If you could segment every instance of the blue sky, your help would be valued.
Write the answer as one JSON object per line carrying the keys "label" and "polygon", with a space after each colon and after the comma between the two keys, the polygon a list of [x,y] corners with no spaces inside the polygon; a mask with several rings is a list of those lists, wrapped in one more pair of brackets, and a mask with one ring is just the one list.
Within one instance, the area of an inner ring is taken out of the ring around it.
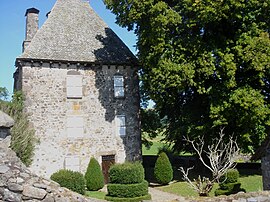
{"label": "blue sky", "polygon": [[[46,15],[51,9],[56,1],[57,0],[0,0],[0,87],[6,87],[11,94],[13,90],[13,74],[15,70],[15,58],[21,54],[22,48],[22,43],[24,39],[25,35],[25,13],[26,9],[34,7],[40,10],[39,19],[40,28],[46,19]],[[106,9],[102,1],[103,0],[90,0],[90,4],[92,7],[98,14],[116,33],[125,43],[130,49],[134,54],[135,52],[136,36],[132,32],[128,32],[125,28],[121,28],[115,24],[115,17],[110,11]]]}

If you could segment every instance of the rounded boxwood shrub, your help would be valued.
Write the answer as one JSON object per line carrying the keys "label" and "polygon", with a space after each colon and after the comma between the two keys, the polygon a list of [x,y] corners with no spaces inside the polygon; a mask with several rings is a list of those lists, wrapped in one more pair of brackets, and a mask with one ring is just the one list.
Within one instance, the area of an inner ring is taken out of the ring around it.
{"label": "rounded boxwood shrub", "polygon": [[170,162],[166,153],[162,152],[159,155],[155,164],[154,171],[154,175],[158,183],[163,184],[168,184],[173,178],[173,170]]}
{"label": "rounded boxwood shrub", "polygon": [[121,184],[128,184],[141,183],[144,179],[144,169],[141,163],[137,162],[133,163],[127,162],[125,163],[112,165],[109,171],[110,181],[110,183]]}
{"label": "rounded boxwood shrub", "polygon": [[148,182],[144,180],[143,182],[134,184],[111,184],[111,183],[107,185],[108,195],[113,197],[128,198],[138,197],[140,196],[147,195],[148,193]]}
{"label": "rounded boxwood shrub", "polygon": [[103,188],[104,184],[104,177],[100,166],[98,162],[95,158],[92,157],[88,165],[87,170],[85,174],[86,186],[89,191],[95,191],[100,189]]}
{"label": "rounded boxwood shrub", "polygon": [[85,192],[85,180],[83,174],[82,174],[79,172],[63,169],[60,170],[52,174],[50,178],[54,181],[60,184],[60,186],[67,188],[71,190],[80,194],[84,194]]}
{"label": "rounded boxwood shrub", "polygon": [[238,181],[239,177],[239,173],[237,169],[229,169],[225,175],[224,175],[220,178],[220,182],[225,183],[234,183]]}
{"label": "rounded boxwood shrub", "polygon": [[146,200],[151,200],[151,195],[149,194],[146,195],[138,197],[128,198],[112,197],[107,195],[106,197],[105,195],[105,200],[109,201],[122,202],[138,202]]}

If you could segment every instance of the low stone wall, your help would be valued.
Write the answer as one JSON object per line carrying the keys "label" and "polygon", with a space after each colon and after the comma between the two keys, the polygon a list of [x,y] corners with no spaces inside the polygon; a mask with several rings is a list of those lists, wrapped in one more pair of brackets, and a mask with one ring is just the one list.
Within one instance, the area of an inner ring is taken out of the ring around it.
{"label": "low stone wall", "polygon": [[222,196],[209,198],[205,198],[201,197],[200,199],[190,199],[184,202],[270,202],[270,192],[268,191],[262,191],[260,192],[255,192],[243,193],[239,193],[234,195],[226,196]]}
{"label": "low stone wall", "polygon": [[50,180],[45,179],[31,173],[20,161],[16,156],[14,152],[8,148],[9,142],[8,138],[0,141],[0,202],[22,202],[20,201],[36,202],[40,201],[47,202],[101,202],[102,200],[86,198],[76,193],[72,192],[65,188],[60,187],[60,185]]}

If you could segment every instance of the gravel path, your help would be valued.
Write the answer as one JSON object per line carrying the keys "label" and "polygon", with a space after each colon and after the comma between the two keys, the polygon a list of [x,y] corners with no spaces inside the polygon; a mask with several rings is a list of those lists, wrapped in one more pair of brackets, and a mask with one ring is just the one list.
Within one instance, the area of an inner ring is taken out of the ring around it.
{"label": "gravel path", "polygon": [[152,200],[150,201],[157,202],[179,202],[177,201],[183,202],[188,201],[185,198],[177,195],[165,192],[162,191],[155,188],[148,187],[150,188],[148,189],[150,194],[151,194],[152,198]]}

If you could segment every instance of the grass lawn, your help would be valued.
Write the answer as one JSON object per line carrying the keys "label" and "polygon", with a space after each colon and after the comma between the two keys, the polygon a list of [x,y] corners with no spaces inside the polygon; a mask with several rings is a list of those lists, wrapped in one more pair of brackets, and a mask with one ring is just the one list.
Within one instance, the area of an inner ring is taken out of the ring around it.
{"label": "grass lawn", "polygon": [[[169,185],[157,188],[163,191],[179,195],[186,197],[197,197],[198,195],[189,185],[187,182],[176,182]],[[252,192],[261,191],[262,189],[262,176],[260,175],[253,175],[245,176],[247,175],[243,176],[240,176],[239,180],[241,183],[241,188],[243,188],[247,191],[245,192]],[[214,190],[218,188],[218,184],[215,184],[212,191],[210,192],[210,196],[214,196]]]}
{"label": "grass lawn", "polygon": [[158,141],[153,141],[153,145],[149,148],[146,148],[143,144],[142,149],[142,154],[145,155],[157,155],[159,151],[159,149],[165,146],[166,144],[167,143],[163,143]]}
{"label": "grass lawn", "polygon": [[104,199],[104,198],[106,194],[105,192],[97,191],[86,191],[85,196],[92,197],[90,198]]}

